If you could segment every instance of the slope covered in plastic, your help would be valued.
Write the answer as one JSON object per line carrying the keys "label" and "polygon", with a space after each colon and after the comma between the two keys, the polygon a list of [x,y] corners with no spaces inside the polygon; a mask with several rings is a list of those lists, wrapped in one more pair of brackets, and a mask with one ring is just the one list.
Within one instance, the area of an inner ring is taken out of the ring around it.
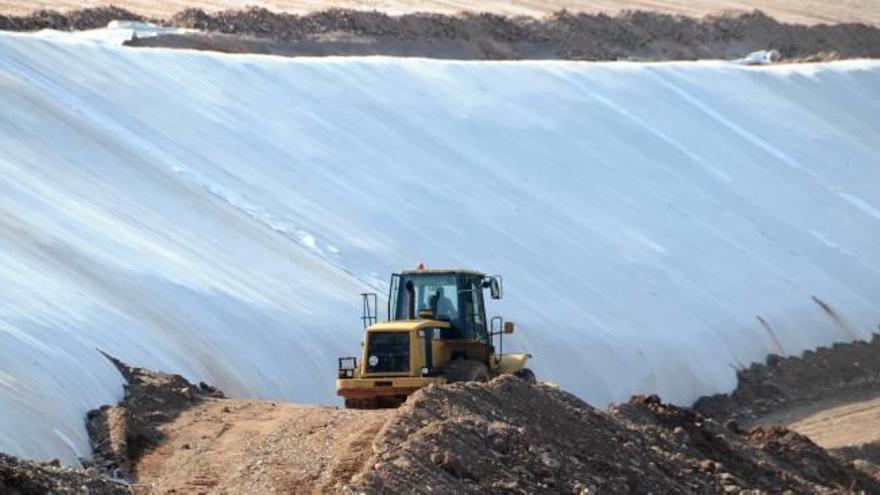
{"label": "slope covered in plastic", "polygon": [[216,385],[226,393],[332,404],[335,357],[358,352],[360,291],[384,291],[387,273],[423,261],[432,266],[461,266],[505,275],[506,299],[490,309],[518,322],[518,331],[504,346],[531,352],[538,377],[553,381],[598,406],[646,391],[680,403],[735,386],[734,368],[773,352],[789,354],[822,344],[868,336],[880,319],[880,62],[750,68],[721,63],[460,63],[406,59],[288,59],[179,51],[127,49],[72,35],[0,35],[0,450],[35,457],[59,457],[69,462],[89,451],[81,418],[86,410],[119,398],[122,380],[98,348],[134,365],[175,372]]}

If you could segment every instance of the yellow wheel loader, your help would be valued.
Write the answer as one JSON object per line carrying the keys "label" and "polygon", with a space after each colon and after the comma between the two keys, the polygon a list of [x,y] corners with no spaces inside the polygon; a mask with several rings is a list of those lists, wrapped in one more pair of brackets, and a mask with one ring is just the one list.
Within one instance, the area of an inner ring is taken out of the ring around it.
{"label": "yellow wheel loader", "polygon": [[[527,381],[535,383],[535,374],[524,366],[530,355],[522,353],[502,353],[504,335],[513,333],[514,324],[497,316],[487,320],[484,303],[484,290],[495,300],[503,296],[502,278],[468,270],[426,269],[421,264],[419,269],[392,274],[389,290],[387,322],[377,322],[377,296],[373,293],[362,294],[363,306],[363,321],[366,333],[361,357],[343,357],[338,359],[337,394],[344,398],[346,408],[370,409],[399,407],[412,392],[427,385],[469,381],[486,381],[502,373],[514,374]],[[496,336],[498,343],[497,351],[494,344]]]}

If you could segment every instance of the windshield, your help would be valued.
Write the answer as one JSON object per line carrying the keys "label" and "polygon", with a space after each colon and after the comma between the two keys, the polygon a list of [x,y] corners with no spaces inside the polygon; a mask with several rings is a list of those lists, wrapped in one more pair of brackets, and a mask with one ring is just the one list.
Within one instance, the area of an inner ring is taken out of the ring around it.
{"label": "windshield", "polygon": [[396,308],[395,319],[408,319],[407,283],[411,282],[413,286],[415,305],[415,318],[424,310],[430,310],[436,319],[455,320],[458,316],[458,277],[454,275],[431,275],[427,276],[407,277],[400,284]]}
{"label": "windshield", "polygon": [[[483,340],[488,339],[483,306],[481,276],[454,274],[406,274],[392,281],[391,306],[391,316],[393,320],[431,318],[451,322],[451,338],[477,338]],[[409,314],[408,284],[411,284],[413,292],[413,315]]]}

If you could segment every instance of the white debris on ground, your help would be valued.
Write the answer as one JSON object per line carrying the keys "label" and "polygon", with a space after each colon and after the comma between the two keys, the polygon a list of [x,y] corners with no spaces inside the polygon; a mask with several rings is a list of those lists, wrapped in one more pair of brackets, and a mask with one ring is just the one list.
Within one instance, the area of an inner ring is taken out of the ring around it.
{"label": "white debris on ground", "polygon": [[780,61],[781,57],[780,53],[776,50],[761,50],[750,53],[744,57],[734,60],[733,62],[743,65],[765,65],[775,63]]}

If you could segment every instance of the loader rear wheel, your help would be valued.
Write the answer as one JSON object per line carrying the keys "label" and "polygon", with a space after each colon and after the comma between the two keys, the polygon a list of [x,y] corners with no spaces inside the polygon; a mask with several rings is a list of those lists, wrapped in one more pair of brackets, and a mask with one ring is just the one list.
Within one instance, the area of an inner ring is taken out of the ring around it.
{"label": "loader rear wheel", "polygon": [[478,361],[467,359],[458,359],[449,362],[444,371],[444,375],[450,383],[461,382],[487,382],[490,377],[488,367],[483,363]]}
{"label": "loader rear wheel", "polygon": [[532,384],[536,384],[537,382],[536,377],[533,371],[528,368],[523,368],[515,373],[516,376],[523,380],[527,383]]}

